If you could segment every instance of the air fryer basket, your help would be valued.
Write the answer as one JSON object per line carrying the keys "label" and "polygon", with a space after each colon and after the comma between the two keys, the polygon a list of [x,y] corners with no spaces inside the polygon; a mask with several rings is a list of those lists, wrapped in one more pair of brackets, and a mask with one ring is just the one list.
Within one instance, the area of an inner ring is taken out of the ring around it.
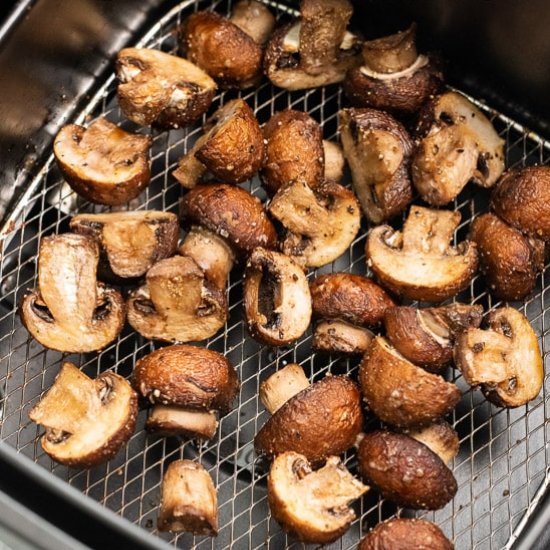
{"label": "air fryer basket", "polygon": [[[65,355],[42,348],[26,333],[17,314],[17,304],[25,290],[35,286],[37,251],[41,236],[67,231],[71,214],[104,210],[78,199],[67,187],[50,156],[37,177],[32,180],[0,233],[0,410],[0,439],[82,492],[83,499],[92,498],[147,531],[155,533],[161,479],[168,462],[181,457],[199,460],[210,472],[218,489],[220,529],[217,539],[160,533],[160,537],[180,548],[278,548],[300,546],[270,518],[266,496],[266,463],[254,456],[252,438],[268,417],[258,399],[259,383],[287,362],[299,362],[313,381],[330,372],[356,374],[358,361],[312,354],[310,332],[289,348],[275,349],[261,346],[247,335],[241,312],[241,270],[232,272],[229,289],[230,319],[223,331],[203,344],[226,355],[240,372],[242,387],[236,408],[220,422],[218,436],[206,443],[147,436],[143,429],[147,411],[140,411],[137,430],[126,448],[109,463],[85,472],[55,464],[42,450],[39,440],[42,431],[28,419],[28,412],[51,385],[63,360],[71,360],[92,377],[109,368],[128,377],[136,360],[156,347],[127,327],[116,342],[97,354]],[[449,368],[448,379],[455,379],[464,396],[450,419],[460,436],[461,450],[452,467],[460,488],[454,500],[439,512],[417,514],[435,521],[453,541],[457,550],[473,548],[499,549],[510,546],[543,494],[549,479],[550,449],[546,446],[550,433],[546,417],[550,402],[550,378],[547,374],[541,395],[529,405],[508,411],[489,404],[479,392],[473,391]],[[176,212],[181,189],[170,173],[201,131],[199,125],[191,129],[153,134],[152,184],[130,207],[136,209],[160,209]],[[338,86],[289,94],[264,82],[259,89],[241,93],[263,123],[276,111],[289,107],[309,112],[322,125],[325,139],[336,138],[338,108],[345,103]],[[550,161],[550,143],[482,103],[474,100],[493,122],[505,142],[508,168]],[[379,498],[373,490],[354,507],[358,516],[347,533],[329,548],[353,549],[361,537],[376,523],[395,514],[413,515]],[[175,27],[186,14],[209,5],[226,14],[229,3],[186,0],[165,14],[136,45],[175,52]],[[533,294],[523,303],[512,304],[527,315],[537,332],[545,359],[550,343],[547,326],[550,319],[547,265]],[[117,108],[114,79],[110,77],[75,121],[82,124],[102,115],[133,130]],[[463,214],[456,238],[464,238],[473,217],[487,209],[488,192],[471,186],[452,205]],[[368,273],[363,250],[368,227],[366,223],[349,251],[331,265],[316,272],[347,271],[359,274]],[[501,305],[490,298],[479,275],[457,299],[493,308]],[[266,198],[257,178],[245,186],[262,200]],[[236,92],[221,92],[215,100],[215,107],[236,96]],[[287,6],[269,3],[281,18],[292,13]],[[354,453],[346,455],[346,463],[354,471]]]}

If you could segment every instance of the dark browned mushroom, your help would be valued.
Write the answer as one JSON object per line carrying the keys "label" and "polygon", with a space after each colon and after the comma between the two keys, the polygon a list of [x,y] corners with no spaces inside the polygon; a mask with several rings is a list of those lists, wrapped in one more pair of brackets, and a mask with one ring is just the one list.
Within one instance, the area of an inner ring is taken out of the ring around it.
{"label": "dark browned mushroom", "polygon": [[114,205],[121,205],[135,198],[146,188],[150,181],[150,172],[148,154],[151,143],[151,137],[126,132],[104,118],[100,118],[87,127],[72,124],[64,126],[56,136],[53,148],[55,159],[65,179],[74,191],[87,200],[97,204]]}

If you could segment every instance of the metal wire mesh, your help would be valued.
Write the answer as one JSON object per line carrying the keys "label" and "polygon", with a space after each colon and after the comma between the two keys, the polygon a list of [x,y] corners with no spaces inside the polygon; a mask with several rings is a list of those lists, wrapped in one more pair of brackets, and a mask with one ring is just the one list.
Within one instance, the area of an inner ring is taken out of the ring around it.
{"label": "metal wire mesh", "polygon": [[[297,545],[270,517],[266,500],[266,465],[254,456],[252,439],[268,417],[257,397],[259,384],[286,362],[299,362],[314,381],[329,372],[356,374],[358,361],[317,355],[311,352],[311,332],[284,350],[262,347],[247,335],[241,316],[241,273],[238,268],[232,273],[229,286],[230,318],[224,330],[203,345],[224,353],[239,370],[242,386],[237,407],[221,420],[217,437],[201,446],[192,441],[147,436],[143,430],[147,411],[140,411],[137,430],[126,447],[113,461],[85,472],[55,464],[40,448],[40,429],[28,419],[28,412],[53,382],[62,360],[71,360],[92,377],[109,368],[128,377],[136,360],[156,347],[126,327],[119,339],[98,354],[68,355],[44,349],[28,336],[17,315],[17,304],[24,290],[35,286],[37,252],[40,236],[67,231],[70,216],[76,212],[106,210],[78,199],[64,183],[51,157],[28,189],[4,229],[4,238],[0,243],[0,438],[101,504],[155,534],[160,486],[165,467],[171,460],[182,457],[198,459],[209,470],[218,488],[220,531],[218,538],[159,535],[178,547],[215,548],[279,548]],[[460,488],[454,500],[439,512],[422,514],[440,525],[457,549],[506,547],[520,522],[533,508],[538,494],[546,483],[550,461],[549,436],[550,376],[546,375],[543,391],[532,403],[514,410],[500,409],[488,403],[478,392],[472,390],[449,368],[448,379],[456,381],[464,395],[450,419],[460,436],[461,450],[452,467]],[[201,131],[199,125],[191,129],[153,134],[152,181],[148,189],[128,207],[135,209],[159,209],[176,212],[181,189],[170,174]],[[263,123],[276,111],[289,107],[309,112],[322,126],[326,139],[336,139],[337,112],[344,100],[338,86],[290,94],[264,83],[258,90],[240,93]],[[549,162],[550,145],[505,117],[480,104],[506,142],[507,167]],[[412,514],[382,500],[372,490],[355,508],[358,516],[347,533],[329,548],[351,549],[374,524],[395,514]],[[534,292],[525,302],[512,304],[527,314],[538,334],[546,363],[550,342],[549,273],[547,265]],[[138,44],[175,52],[174,29],[182,17],[194,10],[207,7],[205,2],[189,0],[178,5],[159,21]],[[128,129],[135,129],[121,114],[116,103],[115,84],[110,78],[75,122],[87,121],[102,115]],[[487,190],[467,188],[453,204],[463,215],[456,239],[464,238],[473,217],[487,209]],[[349,251],[335,262],[313,273],[338,271],[367,274],[363,248],[368,228],[365,224]],[[458,299],[492,308],[499,306],[488,294],[479,275]],[[257,178],[244,186],[264,200],[265,196]],[[224,14],[230,9],[230,2],[219,1],[206,3]],[[235,91],[218,94],[215,106],[235,97]],[[290,12],[285,6],[271,3],[280,18]],[[346,455],[346,463],[355,472],[354,454]]]}

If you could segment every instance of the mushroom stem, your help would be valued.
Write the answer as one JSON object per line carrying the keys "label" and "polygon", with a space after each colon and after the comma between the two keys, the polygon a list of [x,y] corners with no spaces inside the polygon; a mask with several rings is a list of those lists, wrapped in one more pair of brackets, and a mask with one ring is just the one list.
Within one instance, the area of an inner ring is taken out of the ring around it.
{"label": "mushroom stem", "polygon": [[285,403],[301,391],[309,386],[310,384],[301,366],[295,363],[290,363],[282,369],[273,374],[261,384],[260,391],[260,398],[265,408],[272,414],[273,414]]}
{"label": "mushroom stem", "polygon": [[459,449],[459,438],[457,433],[446,421],[440,421],[424,428],[411,431],[408,434],[409,436],[425,445],[433,452],[439,456],[443,462],[447,465],[457,456]]}
{"label": "mushroom stem", "polygon": [[207,132],[197,139],[190,150],[179,160],[177,168],[172,173],[176,180],[186,189],[191,189],[195,187],[207,171],[207,167],[195,157],[195,153],[207,142],[210,134]]}
{"label": "mushroom stem", "polygon": [[416,31],[416,24],[413,23],[408,29],[382,38],[364,42],[362,52],[363,60],[365,66],[373,71],[380,73],[394,73],[404,70],[412,65],[416,61],[418,54],[415,43]]}
{"label": "mushroom stem", "polygon": [[156,432],[168,436],[183,435],[190,438],[210,439],[215,435],[218,424],[216,415],[213,411],[191,410],[176,406],[160,405],[155,405],[152,409],[147,421],[146,427],[149,432]]}
{"label": "mushroom stem", "polygon": [[342,147],[336,142],[328,140],[323,140],[323,146],[325,161],[324,176],[326,180],[330,180],[338,182],[342,181],[345,161]]}
{"label": "mushroom stem", "polygon": [[254,0],[242,0],[234,6],[229,20],[253,39],[257,44],[265,44],[269,38],[273,30],[276,21],[273,15],[266,6],[259,2]]}

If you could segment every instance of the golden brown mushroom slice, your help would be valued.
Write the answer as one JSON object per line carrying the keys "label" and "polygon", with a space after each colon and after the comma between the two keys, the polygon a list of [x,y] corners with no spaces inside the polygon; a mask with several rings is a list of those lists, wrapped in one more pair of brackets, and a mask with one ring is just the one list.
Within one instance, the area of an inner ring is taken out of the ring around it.
{"label": "golden brown mushroom slice", "polygon": [[282,245],[283,252],[308,267],[320,267],[334,261],[347,250],[355,238],[360,228],[360,208],[357,200],[353,193],[339,184],[329,181],[319,184],[314,191],[303,181],[295,181],[287,184],[279,190],[269,205],[269,212],[286,228],[286,235]]}
{"label": "golden brown mushroom slice", "polygon": [[402,231],[396,231],[386,224],[373,229],[367,238],[366,249],[368,264],[383,285],[393,292],[408,299],[435,302],[442,301],[452,297],[469,284],[477,269],[478,263],[478,255],[475,243],[466,240],[455,246],[449,244],[462,216],[458,212],[430,209],[412,205]]}
{"label": "golden brown mushroom slice", "polygon": [[305,456],[294,452],[286,452],[277,456],[272,463],[268,477],[268,501],[272,516],[289,532],[305,543],[326,544],[333,542],[343,535],[356,516],[350,504],[367,492],[369,488],[352,476],[337,456],[330,456],[323,467],[314,472]]}
{"label": "golden brown mushroom slice", "polygon": [[95,239],[101,245],[100,271],[104,277],[113,278],[131,278],[142,277],[153,264],[174,254],[176,250],[179,233],[179,223],[176,215],[167,212],[153,211],[129,211],[94,214],[78,214],[71,219],[70,228],[76,233],[87,235]]}
{"label": "golden brown mushroom slice", "polygon": [[544,368],[536,334],[525,316],[513,308],[505,307],[494,310],[487,316],[487,330],[472,328],[462,334],[457,341],[454,353],[455,362],[467,382],[473,386],[480,386],[487,399],[500,406],[507,407],[517,407],[523,405],[536,398],[541,390],[544,377]]}
{"label": "golden brown mushroom slice", "polygon": [[87,127],[73,124],[64,126],[56,136],[53,148],[55,159],[65,179],[75,192],[90,202],[107,205],[120,205],[128,202],[136,197],[146,188],[150,181],[150,172],[148,154],[151,143],[151,137],[127,132],[104,118],[100,118]]}
{"label": "golden brown mushroom slice", "polygon": [[29,413],[29,418],[44,427],[46,432],[41,439],[42,448],[54,461],[70,466],[89,468],[112,459],[130,438],[134,431],[138,409],[137,404],[137,395],[125,379],[113,372],[104,372],[93,381],[70,362],[64,362],[53,385]]}
{"label": "golden brown mushroom slice", "polygon": [[159,531],[182,532],[188,532],[198,535],[216,536],[218,532],[218,517],[217,492],[211,477],[201,464],[188,460],[176,460],[169,465],[164,475],[161,488],[161,499],[157,527]]}
{"label": "golden brown mushroom slice", "polygon": [[369,221],[377,224],[394,217],[403,212],[412,200],[412,185],[409,175],[410,162],[413,149],[413,143],[405,128],[389,114],[373,109],[356,109],[352,108],[339,111],[340,133],[345,155],[351,170],[354,190]]}
{"label": "golden brown mushroom slice", "polygon": [[217,87],[215,82],[201,69],[185,59],[156,50],[145,48],[125,48],[118,53],[116,64],[116,73],[119,84],[117,89],[119,105],[127,118],[140,125],[147,126],[152,125],[162,129],[179,128],[191,124],[206,112],[212,101]]}
{"label": "golden brown mushroom slice", "polygon": [[128,320],[131,326],[144,337],[169,342],[186,342],[203,340],[212,336],[225,324],[228,314],[227,304],[225,294],[206,278],[204,272],[192,258],[177,256],[156,262],[146,275],[146,284],[131,292],[127,301],[128,313]]}
{"label": "golden brown mushroom slice", "polygon": [[68,233],[43,238],[40,243],[38,262],[38,289],[23,296],[19,311],[22,322],[33,337],[45,347],[64,352],[84,353],[102,349],[114,340],[123,328],[125,317],[125,307],[121,293],[98,282],[96,276],[99,257],[99,246],[91,237]]}
{"label": "golden brown mushroom slice", "polygon": [[383,422],[401,428],[408,428],[428,425],[440,419],[453,410],[462,394],[456,385],[445,381],[441,376],[429,373],[407,360],[392,347],[383,337],[376,336],[359,366],[359,378],[362,391],[366,402],[371,411]]}
{"label": "golden brown mushroom slice", "polygon": [[274,32],[266,48],[264,63],[264,71],[274,85],[289,90],[298,90],[328,85],[342,81],[347,71],[361,63],[359,52],[359,41],[346,30],[354,8],[348,0],[302,0],[300,4],[301,17],[296,21],[283,26]]}

